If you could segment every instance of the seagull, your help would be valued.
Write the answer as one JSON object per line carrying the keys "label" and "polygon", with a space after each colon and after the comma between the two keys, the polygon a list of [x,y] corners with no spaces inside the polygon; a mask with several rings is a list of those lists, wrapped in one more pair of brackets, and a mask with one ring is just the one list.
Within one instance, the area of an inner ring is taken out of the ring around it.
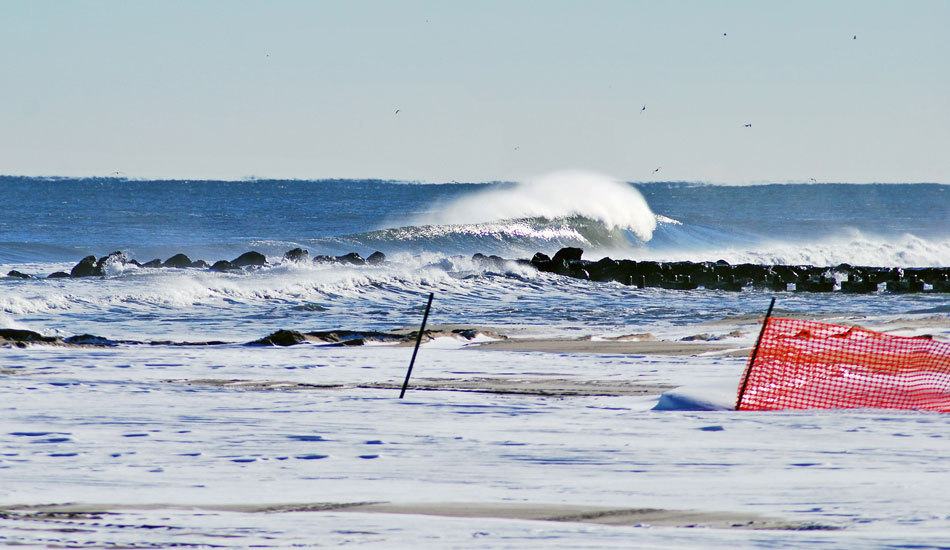
{"label": "seagull", "polygon": [[743,127],[749,128],[753,127],[751,123],[747,123],[743,125],[745,126]]}
{"label": "seagull", "polygon": [[400,111],[400,109],[396,109],[394,115],[398,114]]}
{"label": "seagull", "polygon": [[727,33],[723,33],[723,36],[726,37],[727,35]]}
{"label": "seagull", "polygon": [[653,173],[655,174],[659,172],[661,168],[662,167],[657,167],[654,171]]}
{"label": "seagull", "polygon": [[646,110],[646,106],[645,103],[641,109],[640,113],[644,112]]}
{"label": "seagull", "polygon": [[853,40],[857,40],[855,39],[857,38],[855,34],[853,37]]}

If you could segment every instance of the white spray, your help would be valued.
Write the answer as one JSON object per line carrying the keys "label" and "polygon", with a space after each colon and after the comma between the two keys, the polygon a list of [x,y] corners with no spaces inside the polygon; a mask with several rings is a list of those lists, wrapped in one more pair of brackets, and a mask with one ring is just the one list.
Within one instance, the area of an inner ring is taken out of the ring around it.
{"label": "white spray", "polygon": [[496,189],[465,197],[447,205],[439,212],[425,219],[423,223],[436,224],[472,224],[531,218],[545,218],[551,220],[569,217],[582,217],[601,222],[610,229],[630,229],[641,241],[649,241],[656,227],[657,219],[640,193],[630,185],[600,174],[584,171],[573,170],[559,172],[528,180],[503,189]]}

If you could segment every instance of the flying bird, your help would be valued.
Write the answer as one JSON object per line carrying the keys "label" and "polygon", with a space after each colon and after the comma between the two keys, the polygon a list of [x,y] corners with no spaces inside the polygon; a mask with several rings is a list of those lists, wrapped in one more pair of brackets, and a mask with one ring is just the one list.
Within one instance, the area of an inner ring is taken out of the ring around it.
{"label": "flying bird", "polygon": [[745,126],[743,127],[749,128],[753,127],[751,123],[747,123],[743,125]]}
{"label": "flying bird", "polygon": [[400,111],[400,109],[396,109],[394,115],[398,114]]}
{"label": "flying bird", "polygon": [[646,106],[645,103],[641,109],[640,113],[644,112],[646,110]]}
{"label": "flying bird", "polygon": [[652,172],[655,174],[659,172],[661,168],[662,167],[658,167]]}
{"label": "flying bird", "polygon": [[855,34],[853,37],[853,40],[857,40],[855,39],[857,38]]}

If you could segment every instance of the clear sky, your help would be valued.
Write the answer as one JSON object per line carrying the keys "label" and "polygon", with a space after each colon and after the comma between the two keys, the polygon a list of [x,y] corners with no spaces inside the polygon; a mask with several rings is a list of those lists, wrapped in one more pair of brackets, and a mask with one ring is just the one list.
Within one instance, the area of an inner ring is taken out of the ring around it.
{"label": "clear sky", "polygon": [[376,178],[434,182],[516,180],[561,169],[587,169],[629,181],[700,181],[724,183],[810,181],[950,182],[950,1],[586,1],[169,1],[0,1],[0,174],[84,176],[120,174],[132,178]]}

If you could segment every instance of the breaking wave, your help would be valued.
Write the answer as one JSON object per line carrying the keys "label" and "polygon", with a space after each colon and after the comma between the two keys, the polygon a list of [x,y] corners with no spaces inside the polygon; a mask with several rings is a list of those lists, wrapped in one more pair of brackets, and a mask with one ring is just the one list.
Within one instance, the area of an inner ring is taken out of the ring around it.
{"label": "breaking wave", "polygon": [[649,241],[658,222],[643,196],[630,185],[597,173],[581,171],[563,171],[532,179],[506,187],[465,196],[443,206],[437,212],[421,217],[418,221],[425,225],[448,225],[453,226],[492,223],[511,220],[572,220],[583,219],[601,224],[609,230],[627,230],[643,242]]}

